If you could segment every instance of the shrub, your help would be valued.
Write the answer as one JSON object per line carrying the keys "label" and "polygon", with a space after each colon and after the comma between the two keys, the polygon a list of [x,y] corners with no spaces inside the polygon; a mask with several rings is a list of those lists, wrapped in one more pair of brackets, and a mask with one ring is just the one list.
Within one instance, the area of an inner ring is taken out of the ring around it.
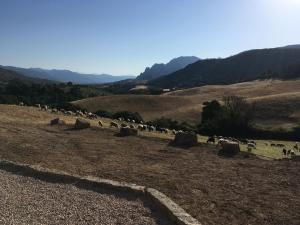
{"label": "shrub", "polygon": [[131,120],[135,120],[135,122],[139,123],[144,122],[144,121],[140,114],[136,112],[122,111],[120,112],[118,112],[114,114],[112,118],[115,119],[122,118],[126,120],[130,119]]}
{"label": "shrub", "polygon": [[109,118],[113,118],[113,113],[103,110],[98,110],[100,111],[95,112],[95,114],[101,117]]}
{"label": "shrub", "polygon": [[161,117],[161,118],[151,121],[147,122],[148,125],[152,125],[159,128],[165,128],[178,130],[189,131],[194,131],[196,130],[194,126],[186,122],[179,122],[175,120],[169,118]]}

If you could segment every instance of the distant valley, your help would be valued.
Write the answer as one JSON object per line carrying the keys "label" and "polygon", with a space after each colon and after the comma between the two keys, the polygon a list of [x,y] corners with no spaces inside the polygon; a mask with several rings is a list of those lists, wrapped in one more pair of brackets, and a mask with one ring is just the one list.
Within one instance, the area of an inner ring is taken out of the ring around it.
{"label": "distant valley", "polygon": [[78,84],[95,84],[110,83],[128,79],[132,79],[136,77],[135,76],[129,75],[120,76],[116,76],[105,74],[99,74],[101,75],[93,74],[84,74],[71,71],[67,70],[55,70],[57,69],[49,70],[37,68],[24,68],[8,66],[2,66],[2,68],[9,70],[14,71],[18,73],[31,78],[35,78],[48,80],[60,82],[72,82]]}

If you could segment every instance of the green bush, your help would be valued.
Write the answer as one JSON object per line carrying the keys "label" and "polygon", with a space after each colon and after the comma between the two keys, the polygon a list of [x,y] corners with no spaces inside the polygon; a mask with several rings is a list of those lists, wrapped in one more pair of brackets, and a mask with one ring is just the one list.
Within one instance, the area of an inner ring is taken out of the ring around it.
{"label": "green bush", "polygon": [[223,98],[224,105],[222,105],[216,100],[210,102],[206,102],[203,108],[202,115],[202,119],[201,123],[198,128],[199,132],[208,135],[213,135],[236,136],[247,136],[252,128],[252,124],[254,117],[254,106],[248,103],[244,98],[236,96],[229,96]]}

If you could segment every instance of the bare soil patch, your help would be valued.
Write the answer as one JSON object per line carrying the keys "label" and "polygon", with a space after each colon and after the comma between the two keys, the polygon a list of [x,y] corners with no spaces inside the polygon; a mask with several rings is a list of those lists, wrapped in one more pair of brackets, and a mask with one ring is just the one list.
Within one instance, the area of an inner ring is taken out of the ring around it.
{"label": "bare soil patch", "polygon": [[[216,153],[216,148],[208,145],[201,145],[187,149],[177,148],[169,146],[167,140],[137,136],[138,137],[119,137],[115,135],[119,131],[112,129],[94,128],[76,131],[70,129],[66,126],[51,126],[46,124],[57,116],[31,108],[0,105],[0,158],[23,163],[36,164],[46,167],[81,175],[94,175],[104,178],[130,182],[155,188],[169,196],[189,213],[203,224],[279,224],[296,225],[300,224],[300,163],[288,161],[268,161],[253,157],[246,159],[240,157],[236,158],[221,158]],[[75,117],[62,118],[69,123],[75,123]]]}

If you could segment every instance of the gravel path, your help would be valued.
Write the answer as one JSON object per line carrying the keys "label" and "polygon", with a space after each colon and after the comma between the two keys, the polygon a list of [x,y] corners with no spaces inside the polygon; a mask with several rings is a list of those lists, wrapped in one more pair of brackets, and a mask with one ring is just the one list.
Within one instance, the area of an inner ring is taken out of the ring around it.
{"label": "gravel path", "polygon": [[113,195],[107,192],[98,193],[90,190],[81,189],[69,184],[50,183],[32,178],[17,175],[1,170],[0,171],[0,224],[24,225],[27,224],[34,225],[41,224],[45,225],[52,224],[66,224],[79,225],[83,224],[120,225],[131,225],[129,224],[141,225],[145,224],[150,225],[164,225],[169,224],[166,220],[158,216],[157,212],[151,211],[146,201],[126,194]]}

